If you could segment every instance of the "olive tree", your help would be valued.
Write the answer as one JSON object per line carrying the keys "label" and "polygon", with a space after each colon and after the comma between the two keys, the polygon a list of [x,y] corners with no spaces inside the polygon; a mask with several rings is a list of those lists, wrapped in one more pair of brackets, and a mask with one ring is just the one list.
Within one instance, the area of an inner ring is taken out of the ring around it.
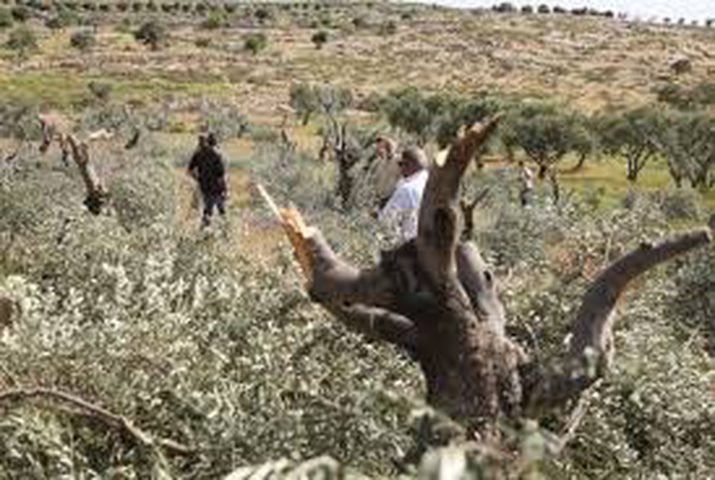
{"label": "olive tree", "polygon": [[715,162],[715,116],[705,110],[696,112],[670,112],[667,117],[663,134],[658,137],[656,141],[661,152],[666,159],[669,172],[677,187],[681,186],[684,179],[688,179],[692,187],[708,189],[715,185],[715,180],[711,175],[711,170]]}
{"label": "olive tree", "polygon": [[7,48],[15,51],[20,59],[27,58],[31,52],[37,50],[38,46],[36,35],[31,29],[25,26],[21,26],[11,31],[9,35],[6,44]]}
{"label": "olive tree", "polygon": [[626,158],[626,178],[631,182],[636,182],[639,174],[648,162],[658,153],[657,138],[661,135],[663,128],[663,116],[660,110],[650,107],[640,107],[633,109],[604,116],[601,120],[599,127],[602,147],[605,152],[612,155],[618,155]]}
{"label": "olive tree", "polygon": [[392,126],[416,137],[418,143],[424,144],[431,140],[435,140],[440,148],[444,148],[456,139],[460,127],[466,124],[471,124],[484,118],[500,109],[504,103],[499,98],[484,94],[465,96],[448,93],[425,94],[415,88],[407,88],[391,92],[383,99],[381,107],[384,115]]}
{"label": "olive tree", "polygon": [[137,41],[148,46],[153,50],[158,50],[167,40],[168,34],[164,25],[156,20],[151,20],[142,24],[138,30],[134,32],[134,36]]}
{"label": "olive tree", "polygon": [[432,167],[419,214],[419,231],[415,239],[382,255],[380,263],[376,267],[360,269],[344,261],[335,253],[317,228],[306,224],[296,209],[279,209],[267,198],[280,220],[293,247],[294,255],[304,274],[310,296],[346,325],[372,339],[388,342],[405,352],[420,365],[425,380],[427,402],[465,427],[467,437],[488,445],[500,445],[505,428],[517,428],[525,418],[543,419],[583,396],[584,392],[603,376],[614,362],[612,332],[615,321],[615,307],[627,286],[643,273],[672,258],[712,242],[715,216],[707,226],[655,244],[646,244],[620,257],[594,279],[583,297],[570,329],[565,350],[552,359],[528,352],[512,338],[505,328],[506,314],[499,297],[494,275],[474,244],[460,242],[463,221],[459,201],[461,179],[474,155],[496,128],[497,120],[488,120],[471,128],[452,146],[444,165]]}

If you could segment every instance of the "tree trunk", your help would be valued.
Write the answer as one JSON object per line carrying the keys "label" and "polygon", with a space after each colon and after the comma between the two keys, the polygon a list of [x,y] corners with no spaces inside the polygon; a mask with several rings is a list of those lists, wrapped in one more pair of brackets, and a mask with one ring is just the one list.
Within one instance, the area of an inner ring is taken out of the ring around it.
{"label": "tree trunk", "polygon": [[579,156],[577,163],[571,170],[571,172],[576,172],[580,171],[583,167],[587,158],[588,158],[588,155],[584,153],[580,153]]}
{"label": "tree trunk", "polygon": [[470,159],[495,128],[498,120],[489,120],[470,129],[451,149],[444,165],[432,167],[420,211],[418,238],[384,254],[376,267],[362,270],[345,263],[336,255],[316,228],[307,226],[298,212],[292,209],[279,210],[264,191],[260,189],[278,216],[293,247],[294,255],[304,274],[310,295],[349,327],[370,337],[392,343],[408,351],[419,364],[426,380],[428,403],[464,425],[469,435],[482,441],[499,440],[498,423],[512,422],[515,426],[525,413],[540,415],[545,407],[557,407],[579,396],[606,368],[586,369],[595,356],[598,367],[605,367],[606,347],[613,323],[613,308],[629,281],[655,265],[710,241],[715,217],[707,228],[683,235],[660,245],[641,248],[617,261],[600,276],[586,294],[574,324],[569,350],[551,366],[530,359],[505,332],[505,313],[497,294],[494,276],[473,244],[459,242],[464,222],[459,203],[459,185]]}
{"label": "tree trunk", "polygon": [[97,174],[90,162],[88,148],[85,143],[78,143],[76,139],[71,135],[66,135],[66,141],[70,148],[75,162],[85,185],[86,193],[84,204],[92,214],[98,215],[107,201],[108,193],[103,183]]}

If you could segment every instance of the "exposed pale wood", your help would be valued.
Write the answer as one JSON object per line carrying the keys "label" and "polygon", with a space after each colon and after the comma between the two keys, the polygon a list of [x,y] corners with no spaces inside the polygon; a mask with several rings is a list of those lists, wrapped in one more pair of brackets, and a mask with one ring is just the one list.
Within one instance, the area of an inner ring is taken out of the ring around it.
{"label": "exposed pale wood", "polygon": [[107,196],[107,191],[102,181],[91,164],[89,155],[88,146],[83,142],[78,142],[76,138],[72,135],[67,135],[66,140],[71,150],[73,158],[84,182],[87,193],[85,203],[91,213],[96,214],[100,213]]}

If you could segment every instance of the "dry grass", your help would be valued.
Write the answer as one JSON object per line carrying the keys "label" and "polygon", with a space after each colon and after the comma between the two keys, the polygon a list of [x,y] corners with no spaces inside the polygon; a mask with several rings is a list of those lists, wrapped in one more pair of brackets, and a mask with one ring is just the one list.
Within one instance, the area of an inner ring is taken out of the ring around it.
{"label": "dry grass", "polygon": [[[393,12],[384,12],[376,18],[397,23],[397,33],[380,36],[378,28],[349,29],[351,19],[361,13],[336,9],[328,43],[318,51],[309,40],[316,29],[298,28],[284,17],[260,30],[270,39],[266,50],[255,56],[243,50],[242,36],[254,29],[243,26],[207,31],[195,24],[172,25],[170,46],[154,53],[132,41],[131,36],[112,25],[100,26],[97,47],[89,54],[81,54],[68,47],[70,31],[45,33],[40,52],[18,68],[11,57],[0,62],[0,71],[13,72],[1,79],[4,92],[9,88],[17,96],[31,99],[41,88],[31,80],[41,77],[60,98],[83,86],[87,80],[102,77],[116,82],[116,95],[127,97],[143,96],[156,99],[167,93],[182,96],[219,95],[233,100],[253,116],[276,118],[276,106],[287,101],[288,86],[293,82],[328,82],[353,88],[359,96],[400,86],[412,85],[431,90],[447,88],[465,92],[484,89],[505,93],[557,96],[590,111],[610,103],[621,104],[641,103],[652,97],[651,88],[670,76],[669,61],[674,55],[686,55],[693,60],[694,71],[681,81],[693,84],[704,80],[715,68],[714,35],[704,29],[679,29],[656,26],[635,26],[611,20],[563,16],[475,14],[425,10],[410,19],[401,19],[398,6]],[[211,44],[203,49],[195,45],[196,38],[208,39]],[[39,96],[41,103],[57,95]]]}

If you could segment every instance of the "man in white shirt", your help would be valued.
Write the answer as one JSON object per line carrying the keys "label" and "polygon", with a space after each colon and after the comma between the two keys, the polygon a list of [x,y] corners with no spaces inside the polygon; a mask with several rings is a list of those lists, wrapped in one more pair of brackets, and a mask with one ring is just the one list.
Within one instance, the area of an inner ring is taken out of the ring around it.
{"label": "man in white shirt", "polygon": [[395,190],[386,204],[379,213],[378,220],[387,227],[394,236],[398,244],[404,243],[416,237],[418,230],[418,217],[423,194],[429,174],[427,168],[428,164],[426,154],[419,147],[410,147],[402,152],[401,158],[398,163],[402,177],[397,184]]}

